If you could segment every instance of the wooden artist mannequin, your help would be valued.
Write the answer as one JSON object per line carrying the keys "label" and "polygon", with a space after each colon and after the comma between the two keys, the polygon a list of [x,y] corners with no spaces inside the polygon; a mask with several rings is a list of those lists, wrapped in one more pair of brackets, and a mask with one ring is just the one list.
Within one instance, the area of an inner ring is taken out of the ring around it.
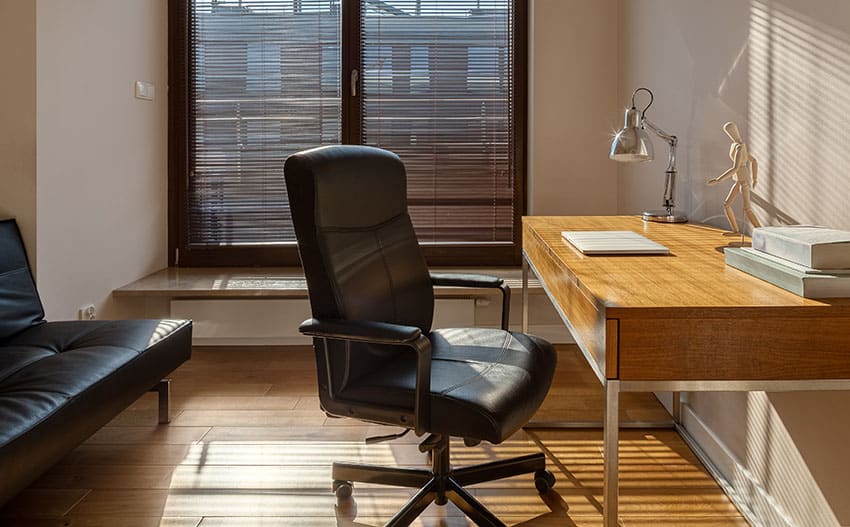
{"label": "wooden artist mannequin", "polygon": [[747,146],[743,141],[737,126],[734,122],[727,122],[723,128],[726,134],[733,142],[730,148],[729,156],[733,162],[733,166],[718,177],[708,181],[708,185],[714,185],[731,177],[734,183],[724,202],[724,210],[733,232],[740,233],[732,207],[732,205],[740,193],[742,197],[744,212],[754,228],[762,226],[751,208],[751,189],[756,187],[758,172],[758,162],[749,152]]}

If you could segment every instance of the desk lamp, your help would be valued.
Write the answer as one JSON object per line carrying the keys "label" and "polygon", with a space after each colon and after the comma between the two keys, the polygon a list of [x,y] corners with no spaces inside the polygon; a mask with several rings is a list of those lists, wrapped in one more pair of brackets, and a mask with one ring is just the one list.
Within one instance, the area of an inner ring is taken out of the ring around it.
{"label": "desk lamp", "polygon": [[[618,131],[612,142],[609,155],[610,159],[620,162],[645,162],[654,160],[654,150],[649,135],[645,132],[646,127],[669,144],[669,161],[666,176],[665,188],[662,205],[664,210],[643,212],[643,220],[667,223],[687,223],[687,217],[674,209],[674,201],[675,181],[677,173],[676,166],[676,153],[678,138],[665,132],[646,117],[646,112],[654,101],[654,96],[649,89],[641,87],[633,91],[631,108],[625,111],[624,125],[622,129]],[[635,100],[636,95],[642,91],[648,92],[650,100],[646,107],[640,112],[636,109]]]}

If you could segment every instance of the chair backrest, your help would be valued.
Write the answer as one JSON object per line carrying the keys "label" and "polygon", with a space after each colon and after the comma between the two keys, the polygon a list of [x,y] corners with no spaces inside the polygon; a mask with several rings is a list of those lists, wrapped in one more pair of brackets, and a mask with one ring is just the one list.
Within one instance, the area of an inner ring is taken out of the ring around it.
{"label": "chair backrest", "polygon": [[[391,152],[366,146],[328,146],[298,153],[287,158],[284,171],[292,216],[314,318],[326,319],[368,320],[416,326],[426,333],[430,331],[434,305],[433,286],[407,210],[405,170],[401,160]],[[346,383],[382,365],[401,350],[385,346],[345,345],[336,342],[327,356],[335,390],[343,389]],[[317,360],[323,361],[317,346]]]}
{"label": "chair backrest", "polygon": [[14,219],[0,221],[0,341],[28,328],[43,322],[44,316],[43,308],[29,267],[26,253],[18,227]]}

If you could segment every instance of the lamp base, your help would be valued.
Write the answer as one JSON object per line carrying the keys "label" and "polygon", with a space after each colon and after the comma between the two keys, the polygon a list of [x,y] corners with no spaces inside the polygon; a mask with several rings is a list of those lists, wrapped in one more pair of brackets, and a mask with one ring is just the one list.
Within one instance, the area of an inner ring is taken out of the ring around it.
{"label": "lamp base", "polygon": [[654,211],[647,211],[643,212],[642,217],[644,221],[649,221],[663,223],[686,223],[688,220],[687,216],[675,210],[670,211],[664,210],[656,210]]}

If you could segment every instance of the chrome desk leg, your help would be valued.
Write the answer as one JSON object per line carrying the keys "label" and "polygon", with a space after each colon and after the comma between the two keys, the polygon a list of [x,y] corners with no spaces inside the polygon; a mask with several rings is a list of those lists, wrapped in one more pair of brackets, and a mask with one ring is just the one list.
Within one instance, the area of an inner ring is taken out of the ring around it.
{"label": "chrome desk leg", "polygon": [[606,393],[603,454],[604,462],[603,497],[603,527],[618,527],[618,505],[619,497],[618,474],[619,406],[620,382],[616,380],[607,380],[605,386]]}
{"label": "chrome desk leg", "polygon": [[528,284],[529,264],[524,254],[522,260],[522,332],[527,334],[529,321],[528,318]]}
{"label": "chrome desk leg", "polygon": [[672,415],[673,421],[675,425],[680,425],[682,421],[681,418],[681,392],[675,391],[677,392],[672,392],[672,408],[673,412]]}

